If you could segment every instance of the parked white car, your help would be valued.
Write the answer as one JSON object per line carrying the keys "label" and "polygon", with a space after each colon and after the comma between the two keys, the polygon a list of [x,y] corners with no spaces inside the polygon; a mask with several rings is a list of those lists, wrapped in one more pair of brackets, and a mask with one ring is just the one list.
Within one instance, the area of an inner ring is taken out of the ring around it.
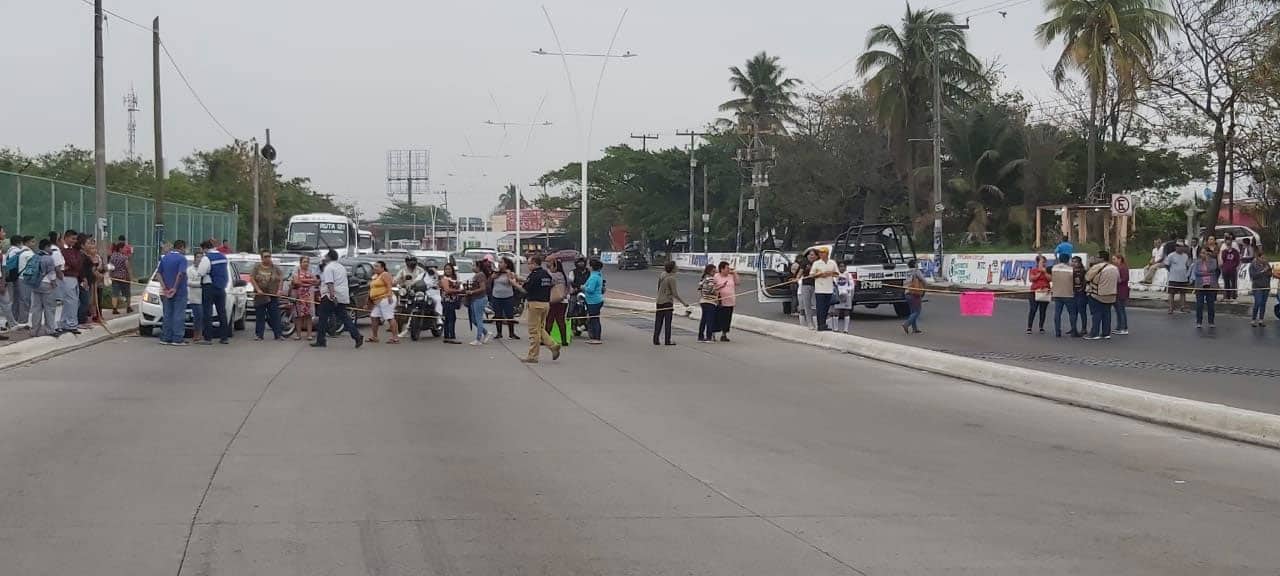
{"label": "parked white car", "polygon": [[[151,336],[157,327],[161,326],[163,321],[163,309],[160,296],[161,288],[157,269],[153,274],[143,294],[140,306],[139,331],[142,336]],[[235,330],[240,331],[245,329],[246,312],[249,307],[246,291],[246,283],[241,279],[235,263],[231,263],[226,287],[227,312]],[[184,322],[187,329],[192,329],[193,323],[191,312],[187,309]],[[193,261],[192,256],[187,255],[188,264]]]}

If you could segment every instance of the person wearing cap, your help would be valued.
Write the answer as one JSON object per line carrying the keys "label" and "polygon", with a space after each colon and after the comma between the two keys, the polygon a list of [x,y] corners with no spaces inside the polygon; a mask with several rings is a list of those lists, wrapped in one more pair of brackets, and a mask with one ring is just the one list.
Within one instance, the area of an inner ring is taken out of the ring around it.
{"label": "person wearing cap", "polygon": [[818,249],[819,259],[813,262],[810,267],[810,276],[814,278],[815,313],[817,325],[816,331],[828,331],[827,319],[835,288],[835,279],[839,274],[838,265],[829,259],[830,251],[828,247],[823,246]]}
{"label": "person wearing cap", "polygon": [[1188,253],[1188,247],[1185,241],[1179,240],[1175,242],[1175,251],[1167,255],[1161,265],[1167,272],[1168,306],[1168,313],[1173,314],[1175,310],[1175,296],[1180,299],[1180,310],[1184,313],[1188,311],[1187,294],[1191,282],[1192,261]]}
{"label": "person wearing cap", "polygon": [[1111,324],[1112,306],[1116,303],[1119,274],[1118,268],[1111,262],[1111,257],[1108,251],[1104,250],[1099,252],[1086,274],[1086,278],[1092,324],[1086,340],[1111,339]]}

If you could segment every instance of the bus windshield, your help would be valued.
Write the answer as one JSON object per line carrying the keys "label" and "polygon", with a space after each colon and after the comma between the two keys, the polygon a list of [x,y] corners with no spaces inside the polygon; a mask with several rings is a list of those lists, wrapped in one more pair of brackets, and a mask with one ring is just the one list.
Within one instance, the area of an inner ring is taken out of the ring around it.
{"label": "bus windshield", "polygon": [[296,222],[289,225],[286,249],[291,250],[308,251],[346,248],[347,244],[347,224],[334,222]]}
{"label": "bus windshield", "polygon": [[358,236],[358,248],[362,250],[373,250],[373,240],[371,235],[362,234]]}

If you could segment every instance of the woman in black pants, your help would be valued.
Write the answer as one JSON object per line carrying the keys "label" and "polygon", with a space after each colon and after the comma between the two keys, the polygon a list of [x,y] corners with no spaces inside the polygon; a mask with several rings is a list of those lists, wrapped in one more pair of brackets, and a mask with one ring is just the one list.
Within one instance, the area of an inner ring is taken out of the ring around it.
{"label": "woman in black pants", "polygon": [[698,342],[713,342],[716,326],[718,295],[718,290],[715,279],[716,267],[708,263],[705,267],[699,283],[701,318],[698,336]]}

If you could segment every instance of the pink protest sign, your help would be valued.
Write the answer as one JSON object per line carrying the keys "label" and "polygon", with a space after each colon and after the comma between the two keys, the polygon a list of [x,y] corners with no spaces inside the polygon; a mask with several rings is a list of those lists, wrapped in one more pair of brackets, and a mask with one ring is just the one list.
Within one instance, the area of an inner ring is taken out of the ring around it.
{"label": "pink protest sign", "polygon": [[989,317],[993,315],[995,296],[994,292],[984,291],[970,291],[961,293],[959,299],[962,316],[980,316]]}

